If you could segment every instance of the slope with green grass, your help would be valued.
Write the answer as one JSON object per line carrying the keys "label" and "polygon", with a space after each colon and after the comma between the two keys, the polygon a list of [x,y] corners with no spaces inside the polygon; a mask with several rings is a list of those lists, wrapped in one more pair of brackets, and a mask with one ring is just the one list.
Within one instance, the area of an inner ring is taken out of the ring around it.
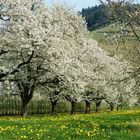
{"label": "slope with green grass", "polygon": [[[121,37],[120,28],[121,28],[120,25],[116,24],[116,25],[111,24],[107,26],[90,32],[91,38],[92,38],[98,41],[99,46],[104,49],[108,51],[112,56],[115,55],[120,56],[121,58],[126,60],[130,62],[133,67],[134,65],[134,69],[140,66],[140,44],[136,37],[132,32],[132,31],[128,26],[127,29],[125,29],[127,32],[128,33],[122,36]],[[136,27],[136,32],[140,38],[140,28]]]}

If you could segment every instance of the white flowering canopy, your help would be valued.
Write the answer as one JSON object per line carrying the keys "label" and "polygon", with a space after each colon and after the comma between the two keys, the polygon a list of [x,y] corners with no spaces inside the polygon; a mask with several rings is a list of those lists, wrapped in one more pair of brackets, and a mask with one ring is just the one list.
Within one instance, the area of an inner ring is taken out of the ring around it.
{"label": "white flowering canopy", "polygon": [[[108,96],[109,97],[113,97],[118,94],[118,90],[106,85],[111,85],[111,81],[115,81],[120,80],[128,76],[127,72],[129,71],[127,62],[120,62],[120,58],[113,58],[109,56],[105,51],[98,47],[97,42],[92,40],[87,37],[87,33],[85,21],[72,9],[63,4],[59,5],[59,4],[54,5],[51,9],[47,9],[47,8],[42,0],[15,0],[17,1],[9,0],[0,0],[0,14],[1,20],[6,20],[0,28],[0,52],[3,51],[8,52],[1,56],[0,61],[0,70],[7,73],[17,68],[19,68],[17,73],[13,75],[19,78],[19,80],[29,84],[33,81],[28,82],[28,77],[35,77],[39,81],[44,81],[49,78],[57,76],[64,78],[64,84],[65,88],[64,93],[68,93],[73,94],[80,95],[87,90],[87,85],[93,85],[93,87],[102,87]],[[20,67],[18,66],[26,61],[28,63]]]}

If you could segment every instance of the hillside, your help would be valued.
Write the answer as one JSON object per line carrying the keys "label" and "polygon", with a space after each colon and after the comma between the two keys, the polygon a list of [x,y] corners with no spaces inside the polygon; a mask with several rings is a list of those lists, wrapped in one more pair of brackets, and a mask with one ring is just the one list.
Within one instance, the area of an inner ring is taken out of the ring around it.
{"label": "hillside", "polygon": [[[131,64],[134,68],[135,70],[140,64],[140,45],[138,41],[134,35],[133,34],[130,28],[127,28],[127,34],[123,36],[119,36],[120,32],[120,26],[118,25],[114,25],[110,24],[102,28],[94,30],[95,31],[90,32],[90,37],[98,41],[98,45],[102,48],[106,50],[110,53],[111,56],[115,55],[120,56],[124,59],[130,62]],[[136,31],[139,36],[140,36],[140,28],[136,27]]]}

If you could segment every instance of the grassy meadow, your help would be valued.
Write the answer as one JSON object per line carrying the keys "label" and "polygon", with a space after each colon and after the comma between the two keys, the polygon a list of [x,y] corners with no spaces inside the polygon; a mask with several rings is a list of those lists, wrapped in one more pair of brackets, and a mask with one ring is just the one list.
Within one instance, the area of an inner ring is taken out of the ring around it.
{"label": "grassy meadow", "polygon": [[[132,31],[128,26],[127,29],[128,33],[127,34],[122,36],[123,37],[116,37],[115,39],[114,35],[116,35],[117,36],[120,31],[121,26],[117,24],[115,25],[109,24],[111,25],[108,25],[99,29],[93,30],[95,31],[90,32],[90,37],[93,39],[97,40],[99,46],[105,50],[110,53],[111,56],[115,56],[114,55],[118,56],[123,59],[129,61],[132,66],[133,66],[134,70],[138,67],[139,67],[140,63],[140,44],[136,37],[132,32]],[[136,27],[135,30],[138,36],[140,37],[140,28]]]}
{"label": "grassy meadow", "polygon": [[72,116],[70,115],[59,115],[58,113],[58,116],[54,117],[48,115],[40,116],[29,116],[26,118],[22,118],[17,116],[15,117],[0,117],[0,140],[25,140],[23,139],[30,140],[84,140],[139,140],[140,138],[140,110],[136,109],[132,109],[132,110],[117,111],[111,112],[104,112],[88,114],[89,115],[81,114],[77,114]]}

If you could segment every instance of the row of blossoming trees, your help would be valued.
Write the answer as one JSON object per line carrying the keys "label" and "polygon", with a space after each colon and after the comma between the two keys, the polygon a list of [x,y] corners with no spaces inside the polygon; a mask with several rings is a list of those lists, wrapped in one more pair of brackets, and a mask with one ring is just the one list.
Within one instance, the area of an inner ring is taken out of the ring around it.
{"label": "row of blossoming trees", "polygon": [[6,84],[8,93],[15,91],[21,97],[21,115],[26,117],[28,104],[32,99],[34,94],[40,93],[44,91],[49,96],[52,107],[52,114],[54,114],[59,99],[64,98],[70,102],[72,106],[72,113],[73,115],[76,102],[85,101],[86,105],[86,113],[89,113],[90,109],[90,105],[93,100],[96,104],[96,110],[97,112],[103,99],[110,104],[111,110],[115,106],[119,105],[123,102],[131,104],[137,101],[134,93],[135,81],[134,79],[124,80],[123,79],[127,78],[131,69],[128,62],[124,61],[116,57],[110,57],[108,53],[103,50],[98,46],[96,41],[94,41],[88,37],[85,22],[75,11],[65,5],[55,4],[52,8],[48,9],[42,0],[0,0],[0,81]]}

